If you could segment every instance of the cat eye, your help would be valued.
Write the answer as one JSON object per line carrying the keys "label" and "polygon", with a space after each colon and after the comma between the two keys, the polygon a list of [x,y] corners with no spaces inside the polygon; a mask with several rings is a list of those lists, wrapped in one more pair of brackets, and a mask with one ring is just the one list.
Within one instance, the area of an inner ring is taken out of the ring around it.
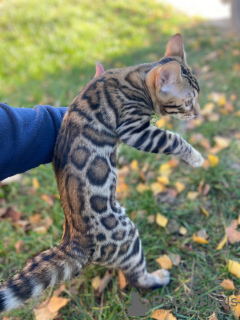
{"label": "cat eye", "polygon": [[192,103],[192,99],[191,99],[187,101],[185,101],[185,106],[187,107],[191,105]]}

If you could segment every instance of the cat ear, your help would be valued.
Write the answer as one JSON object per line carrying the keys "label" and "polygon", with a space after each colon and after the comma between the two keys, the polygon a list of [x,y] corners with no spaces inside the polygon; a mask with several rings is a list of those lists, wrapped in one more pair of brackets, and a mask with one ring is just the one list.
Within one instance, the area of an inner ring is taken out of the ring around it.
{"label": "cat ear", "polygon": [[179,83],[182,81],[181,72],[181,67],[179,63],[177,62],[170,62],[163,66],[162,66],[157,74],[156,79],[156,86],[162,89],[160,90],[162,91],[169,91],[173,84]]}
{"label": "cat ear", "polygon": [[185,59],[185,55],[183,43],[181,34],[175,34],[168,42],[166,49],[165,56],[165,57],[172,56],[176,56],[181,57],[184,61]]}

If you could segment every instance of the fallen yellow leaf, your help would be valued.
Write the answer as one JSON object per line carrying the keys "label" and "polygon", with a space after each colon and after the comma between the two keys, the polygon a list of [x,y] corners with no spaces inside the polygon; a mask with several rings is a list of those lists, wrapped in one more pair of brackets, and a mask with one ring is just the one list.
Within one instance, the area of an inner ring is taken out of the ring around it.
{"label": "fallen yellow leaf", "polygon": [[147,186],[147,185],[143,183],[139,183],[137,186],[136,190],[140,193],[144,193],[142,192],[150,190],[149,186]]}
{"label": "fallen yellow leaf", "polygon": [[197,193],[199,192],[190,192],[192,191],[188,192],[187,197],[189,200],[195,200],[199,194]]}
{"label": "fallen yellow leaf", "polygon": [[39,182],[38,182],[37,178],[34,177],[32,180],[33,187],[34,189],[38,189],[40,186]]}
{"label": "fallen yellow leaf", "polygon": [[240,263],[236,261],[230,260],[228,260],[228,266],[227,264],[229,272],[231,273],[238,278],[240,278]]}
{"label": "fallen yellow leaf", "polygon": [[239,213],[238,219],[238,223],[240,226],[240,215]]}
{"label": "fallen yellow leaf", "polygon": [[224,106],[225,105],[227,101],[225,96],[226,95],[222,94],[219,99],[218,101],[218,105],[220,106]]}
{"label": "fallen yellow leaf", "polygon": [[173,167],[177,167],[179,164],[179,160],[178,160],[174,158],[173,158],[167,162],[168,165],[173,168]]}
{"label": "fallen yellow leaf", "polygon": [[172,172],[171,166],[167,163],[165,163],[161,165],[159,169],[161,175],[164,176],[169,176]]}
{"label": "fallen yellow leaf", "polygon": [[159,213],[157,213],[156,222],[158,225],[164,228],[165,228],[168,222],[168,219],[163,215]]}
{"label": "fallen yellow leaf", "polygon": [[166,120],[163,118],[160,119],[156,122],[156,126],[159,128],[161,128],[165,126],[166,124]]}
{"label": "fallen yellow leaf", "polygon": [[168,255],[165,254],[165,255],[160,256],[157,260],[156,258],[156,262],[164,269],[171,269],[173,264],[172,263],[172,262]]}
{"label": "fallen yellow leaf", "polygon": [[41,197],[41,199],[45,201],[49,206],[53,206],[54,205],[54,201],[52,196],[46,194],[42,194]]}
{"label": "fallen yellow leaf", "polygon": [[206,104],[201,110],[201,114],[202,116],[206,116],[210,115],[213,111],[215,106],[213,102],[210,102]]}
{"label": "fallen yellow leaf", "polygon": [[225,235],[220,242],[217,247],[216,250],[221,250],[223,248],[227,241],[227,235]]}
{"label": "fallen yellow leaf", "polygon": [[166,176],[162,176],[164,177],[159,177],[157,178],[158,182],[164,185],[168,185],[169,183],[169,178]]}
{"label": "fallen yellow leaf", "polygon": [[174,185],[178,192],[179,193],[180,193],[185,189],[185,185],[182,183],[178,181],[177,182],[176,181]]}
{"label": "fallen yellow leaf", "polygon": [[60,297],[53,296],[50,300],[48,304],[41,307],[37,308],[34,309],[35,319],[38,320],[49,320],[54,319],[57,315],[59,310],[67,304],[70,299],[68,299]]}
{"label": "fallen yellow leaf", "polygon": [[177,319],[171,312],[171,310],[159,309],[153,311],[151,317],[152,319],[161,320],[177,320]]}
{"label": "fallen yellow leaf", "polygon": [[164,192],[166,191],[166,187],[160,183],[159,182],[155,182],[151,184],[151,189],[155,195],[159,193]]}
{"label": "fallen yellow leaf", "polygon": [[231,310],[232,312],[233,310],[234,315],[237,320],[239,320],[240,316],[240,296],[230,295],[232,296],[229,296],[228,300],[228,304]]}
{"label": "fallen yellow leaf", "polygon": [[209,217],[210,214],[209,213],[204,207],[201,207],[201,210],[203,214],[207,217]]}
{"label": "fallen yellow leaf", "polygon": [[210,320],[218,320],[216,313],[215,312],[207,319]]}
{"label": "fallen yellow leaf", "polygon": [[133,160],[130,165],[131,169],[137,171],[139,169],[138,162],[137,160]]}
{"label": "fallen yellow leaf", "polygon": [[91,283],[92,287],[96,290],[98,290],[99,287],[101,283],[101,278],[99,276],[95,276],[97,277],[92,278]]}
{"label": "fallen yellow leaf", "polygon": [[188,231],[184,226],[181,226],[179,229],[179,233],[182,235],[186,235]]}
{"label": "fallen yellow leaf", "polygon": [[219,162],[219,158],[217,156],[210,154],[209,153],[208,158],[209,162],[211,167],[213,167],[217,166]]}
{"label": "fallen yellow leaf", "polygon": [[152,224],[154,223],[156,219],[155,215],[149,215],[151,216],[147,216],[149,217],[147,218],[149,223]]}
{"label": "fallen yellow leaf", "polygon": [[214,139],[217,147],[221,148],[222,150],[228,147],[229,147],[231,140],[227,138],[218,136],[215,136]]}
{"label": "fallen yellow leaf", "polygon": [[233,281],[229,279],[224,279],[220,284],[220,286],[222,286],[224,290],[235,290],[235,287]]}
{"label": "fallen yellow leaf", "polygon": [[120,289],[122,290],[126,287],[127,283],[126,279],[124,275],[121,270],[118,271],[119,283]]}
{"label": "fallen yellow leaf", "polygon": [[196,235],[197,234],[193,234],[193,241],[199,244],[208,244],[208,240],[205,239]]}

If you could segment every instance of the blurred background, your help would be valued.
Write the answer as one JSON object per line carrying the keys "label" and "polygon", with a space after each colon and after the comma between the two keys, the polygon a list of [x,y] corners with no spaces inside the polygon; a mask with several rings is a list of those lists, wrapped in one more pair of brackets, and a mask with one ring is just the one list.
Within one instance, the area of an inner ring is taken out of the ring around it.
{"label": "blurred background", "polygon": [[[156,126],[179,133],[201,152],[206,160],[202,169],[192,169],[183,163],[161,155],[149,155],[125,146],[120,147],[119,164],[118,200],[127,208],[127,212],[139,229],[150,271],[163,266],[170,269],[172,277],[170,285],[155,292],[140,292],[141,297],[151,308],[144,319],[156,318],[151,303],[153,294],[178,298],[200,290],[203,297],[212,297],[214,304],[209,306],[195,304],[190,308],[182,305],[177,309],[158,304],[160,309],[172,309],[172,319],[206,319],[215,312],[215,319],[238,319],[232,308],[224,309],[218,302],[221,297],[236,295],[240,287],[239,276],[232,274],[227,265],[227,259],[240,263],[239,231],[240,189],[240,106],[239,98],[240,78],[240,15],[240,0],[225,1],[155,0],[96,0],[91,2],[86,0],[0,0],[0,101],[15,107],[32,107],[37,104],[48,104],[59,107],[68,106],[79,91],[95,74],[95,61],[100,61],[106,69],[159,60],[164,54],[167,41],[174,34],[180,32],[183,36],[188,64],[198,79],[201,90],[200,98],[201,116],[188,122],[180,122],[167,117],[152,120]],[[0,188],[0,266],[1,278],[5,279],[24,266],[26,260],[41,251],[57,244],[62,235],[63,214],[51,165],[49,164],[32,170],[20,176],[18,181],[2,184]],[[108,275],[105,268],[92,266],[83,270],[79,278],[64,284],[57,293],[49,291],[41,298],[55,297],[55,314],[51,313],[46,306],[39,310],[40,299],[29,302],[21,309],[5,315],[4,320],[17,319],[123,319],[122,300],[126,306],[130,305],[133,289],[127,285],[116,271]],[[228,290],[220,284],[227,279],[233,281],[233,286]],[[158,258],[166,255],[172,262],[166,266]],[[60,297],[64,300],[65,306],[56,303]],[[99,283],[104,283],[104,290],[99,293]]]}

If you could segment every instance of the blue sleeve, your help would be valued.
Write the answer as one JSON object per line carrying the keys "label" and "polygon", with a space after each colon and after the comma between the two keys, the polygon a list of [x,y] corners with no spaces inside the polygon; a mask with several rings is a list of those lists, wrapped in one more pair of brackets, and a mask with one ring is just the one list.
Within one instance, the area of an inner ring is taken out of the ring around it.
{"label": "blue sleeve", "polygon": [[8,177],[25,171],[38,166],[52,161],[54,147],[56,139],[62,120],[67,108],[56,108],[49,106],[43,106],[39,105],[33,108],[13,108],[5,104],[0,104],[0,181]]}

